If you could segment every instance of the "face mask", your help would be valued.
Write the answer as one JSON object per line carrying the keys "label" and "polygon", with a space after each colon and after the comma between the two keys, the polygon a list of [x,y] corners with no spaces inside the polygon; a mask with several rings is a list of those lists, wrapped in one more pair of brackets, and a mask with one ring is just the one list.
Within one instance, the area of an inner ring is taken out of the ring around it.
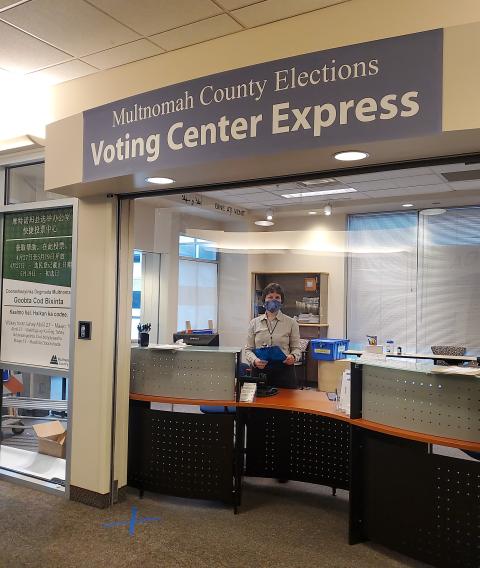
{"label": "face mask", "polygon": [[267,311],[272,313],[277,312],[280,308],[282,304],[283,303],[279,300],[269,300],[265,301],[264,306]]}

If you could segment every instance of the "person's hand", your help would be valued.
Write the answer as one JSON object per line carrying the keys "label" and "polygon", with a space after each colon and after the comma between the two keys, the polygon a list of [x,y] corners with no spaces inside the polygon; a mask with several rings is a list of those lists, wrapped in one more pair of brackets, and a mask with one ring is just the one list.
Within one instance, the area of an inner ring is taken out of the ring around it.
{"label": "person's hand", "polygon": [[289,365],[294,365],[295,361],[295,357],[291,354],[287,356],[287,357],[283,362],[284,364]]}
{"label": "person's hand", "polygon": [[257,358],[254,362],[255,367],[256,367],[259,369],[264,369],[266,366],[268,362]]}

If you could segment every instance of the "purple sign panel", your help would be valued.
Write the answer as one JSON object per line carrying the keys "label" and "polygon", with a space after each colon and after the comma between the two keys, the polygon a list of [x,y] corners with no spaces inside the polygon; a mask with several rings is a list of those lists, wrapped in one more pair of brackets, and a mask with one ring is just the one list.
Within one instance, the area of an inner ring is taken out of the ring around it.
{"label": "purple sign panel", "polygon": [[193,80],[137,95],[87,111],[84,115],[84,149],[83,180],[89,181],[144,171],[177,167],[275,152],[420,136],[441,132],[443,49],[443,29],[430,31],[317,52],[246,67]]}

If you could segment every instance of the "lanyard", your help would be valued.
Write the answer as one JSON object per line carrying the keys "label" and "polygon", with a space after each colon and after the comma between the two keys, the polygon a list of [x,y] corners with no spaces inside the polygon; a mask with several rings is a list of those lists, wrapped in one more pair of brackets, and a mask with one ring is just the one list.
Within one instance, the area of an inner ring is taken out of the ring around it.
{"label": "lanyard", "polygon": [[274,333],[279,321],[278,318],[275,323],[275,325],[271,328],[269,323],[268,318],[265,319],[267,326],[267,327],[270,337],[270,344],[272,347],[273,341],[273,333]]}

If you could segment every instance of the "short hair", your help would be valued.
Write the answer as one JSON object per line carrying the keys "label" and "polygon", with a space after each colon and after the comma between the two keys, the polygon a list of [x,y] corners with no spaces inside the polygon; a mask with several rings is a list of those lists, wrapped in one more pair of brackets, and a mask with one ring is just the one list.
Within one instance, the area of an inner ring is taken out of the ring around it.
{"label": "short hair", "polygon": [[273,293],[278,293],[281,297],[282,304],[283,302],[284,304],[284,299],[285,297],[283,288],[277,283],[272,282],[267,285],[264,289],[262,293],[262,302],[265,302],[265,299],[268,294]]}

